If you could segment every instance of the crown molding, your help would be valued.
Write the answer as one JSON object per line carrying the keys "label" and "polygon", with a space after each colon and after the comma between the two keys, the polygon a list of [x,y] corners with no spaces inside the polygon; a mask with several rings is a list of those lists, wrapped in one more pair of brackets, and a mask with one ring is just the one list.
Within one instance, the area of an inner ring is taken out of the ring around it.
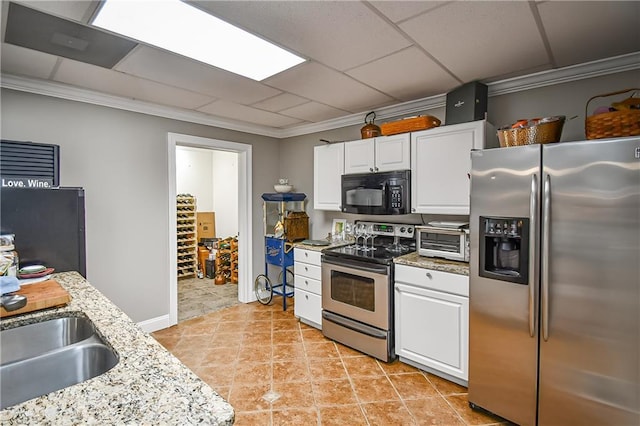
{"label": "crown molding", "polygon": [[[195,111],[172,107],[105,94],[60,83],[6,74],[1,74],[0,86],[4,88],[98,105],[172,119],[276,138],[280,139],[331,130],[363,123],[363,112],[317,123],[306,124],[284,129],[280,129],[267,126],[256,125],[209,115]],[[600,76],[640,69],[640,52],[632,53],[576,65],[488,83],[488,92],[490,97],[513,93]],[[445,106],[446,94],[433,96],[380,108],[375,111],[378,119],[389,119],[418,114],[428,110]]]}
{"label": "crown molding", "polygon": [[1,73],[0,87],[4,88],[47,96],[114,108],[165,118],[188,122],[276,138],[282,138],[280,129],[217,117],[191,110],[166,106],[98,92],[61,83],[12,75]]}

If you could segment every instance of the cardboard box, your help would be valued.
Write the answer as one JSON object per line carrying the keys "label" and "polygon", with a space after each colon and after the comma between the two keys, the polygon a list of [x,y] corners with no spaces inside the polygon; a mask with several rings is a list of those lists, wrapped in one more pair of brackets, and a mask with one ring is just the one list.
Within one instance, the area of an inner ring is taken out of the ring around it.
{"label": "cardboard box", "polygon": [[215,212],[196,212],[197,224],[197,238],[199,242],[203,238],[215,238]]}

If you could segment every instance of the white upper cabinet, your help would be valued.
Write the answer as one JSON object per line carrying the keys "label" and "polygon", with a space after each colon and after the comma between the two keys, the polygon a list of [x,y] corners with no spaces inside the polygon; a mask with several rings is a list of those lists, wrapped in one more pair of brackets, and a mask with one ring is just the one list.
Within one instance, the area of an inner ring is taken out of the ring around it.
{"label": "white upper cabinet", "polygon": [[410,156],[411,151],[410,144],[410,133],[406,133],[397,135],[364,139],[345,143],[344,160],[345,158],[345,174],[366,173],[401,170],[406,170],[411,167]]}
{"label": "white upper cabinet", "polygon": [[344,149],[345,143],[334,143],[314,147],[314,208],[318,210],[324,210],[341,211],[341,177],[344,172],[344,165],[345,153]]}
{"label": "white upper cabinet", "polygon": [[418,132],[411,133],[411,197],[412,213],[446,214],[469,215],[470,177],[471,165],[470,150],[475,149],[481,149],[485,147],[486,120],[478,121],[440,127]]}

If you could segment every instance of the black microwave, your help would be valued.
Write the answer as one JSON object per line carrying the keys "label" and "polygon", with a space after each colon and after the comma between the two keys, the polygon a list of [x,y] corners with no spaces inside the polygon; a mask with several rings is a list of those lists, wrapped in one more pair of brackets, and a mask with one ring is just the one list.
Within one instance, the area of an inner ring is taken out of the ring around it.
{"label": "black microwave", "polygon": [[342,175],[342,211],[346,213],[373,215],[397,215],[410,213],[410,170]]}

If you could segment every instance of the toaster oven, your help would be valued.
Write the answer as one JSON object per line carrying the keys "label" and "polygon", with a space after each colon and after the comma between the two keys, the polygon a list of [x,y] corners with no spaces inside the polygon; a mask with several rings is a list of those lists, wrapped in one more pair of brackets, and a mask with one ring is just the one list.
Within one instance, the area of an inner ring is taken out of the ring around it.
{"label": "toaster oven", "polygon": [[433,222],[426,226],[416,226],[416,243],[418,254],[422,256],[433,257],[437,257],[456,261],[469,262],[469,231],[467,222]]}

